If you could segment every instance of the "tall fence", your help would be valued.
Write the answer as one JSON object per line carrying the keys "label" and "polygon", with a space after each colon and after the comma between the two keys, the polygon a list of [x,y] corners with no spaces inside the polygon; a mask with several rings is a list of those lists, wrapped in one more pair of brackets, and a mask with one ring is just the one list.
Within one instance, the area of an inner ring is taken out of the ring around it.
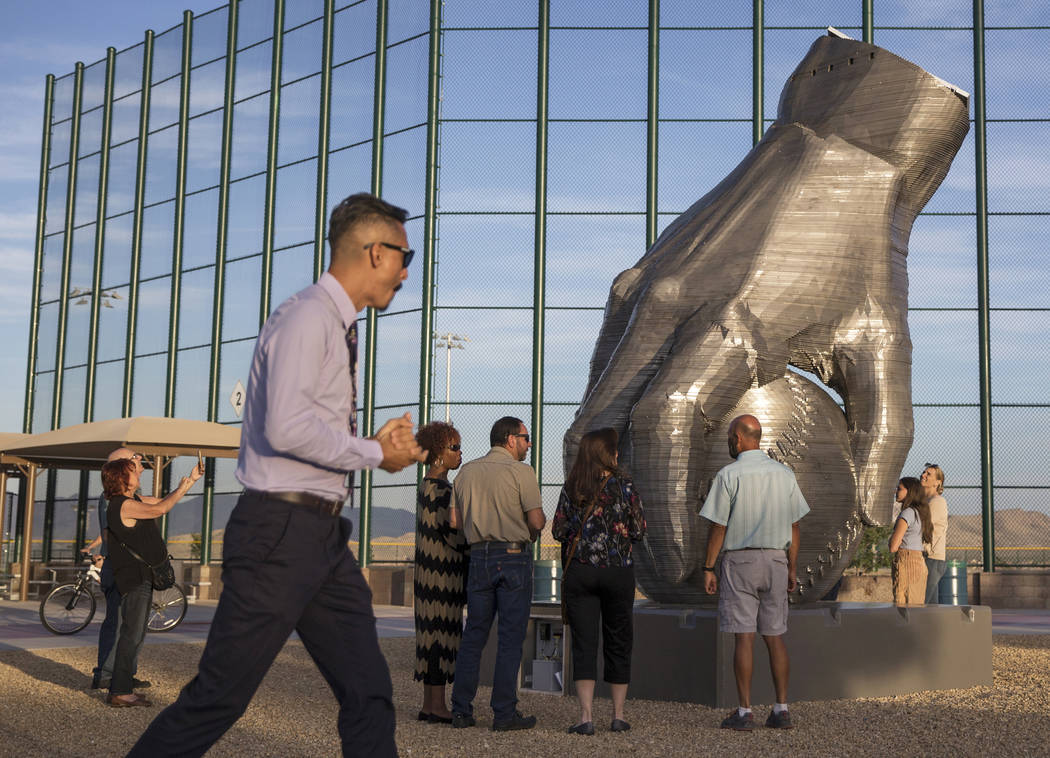
{"label": "tall fence", "polygon": [[[33,432],[122,415],[175,416],[238,424],[231,397],[246,380],[255,337],[269,310],[323,272],[325,213],[345,195],[368,188],[411,210],[408,238],[422,253],[390,310],[361,319],[362,430],[409,410],[418,421],[449,416],[462,432],[465,460],[485,453],[490,422],[508,414],[528,423],[548,517],[562,482],[561,439],[581,398],[608,288],[615,275],[634,263],[668,223],[719,182],[749,150],[775,116],[780,88],[812,42],[828,26],[873,42],[972,93],[973,128],[943,185],[914,226],[909,258],[915,440],[905,474],[936,461],[947,471],[951,554],[1001,565],[1050,563],[1049,454],[1031,442],[1048,417],[1048,264],[1041,250],[1050,215],[1050,76],[1041,60],[1050,43],[1045,4],[920,4],[871,0],[697,4],[693,0],[541,1],[530,3],[400,0],[240,0],[172,27],[46,83],[38,233],[24,430]],[[168,535],[177,557],[220,558],[223,528],[239,488],[230,461],[214,461],[193,496],[170,513]],[[46,559],[94,534],[88,511],[98,490],[97,476],[49,473],[34,529]],[[372,557],[371,535],[393,538],[412,531],[417,470],[362,477],[358,496],[362,561]],[[470,337],[454,355],[435,347],[434,334]]]}

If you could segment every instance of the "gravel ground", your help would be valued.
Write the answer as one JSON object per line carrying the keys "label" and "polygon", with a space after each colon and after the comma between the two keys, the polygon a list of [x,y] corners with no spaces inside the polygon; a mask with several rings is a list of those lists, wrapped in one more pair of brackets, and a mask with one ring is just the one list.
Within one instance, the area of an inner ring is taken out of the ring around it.
{"label": "gravel ground", "polygon": [[[602,699],[594,704],[599,733],[591,738],[564,734],[576,715],[574,699],[524,693],[519,707],[540,719],[534,731],[492,733],[487,688],[478,691],[479,728],[462,730],[414,721],[422,692],[412,679],[415,640],[406,638],[380,640],[392,670],[398,719],[397,740],[402,756],[607,756],[619,753],[641,756],[715,755],[754,756],[886,756],[903,752],[925,756],[1048,756],[1050,745],[1050,636],[997,635],[994,639],[994,686],[883,698],[792,703],[797,728],[789,732],[757,728],[751,735],[719,730],[722,711],[686,704],[628,700],[626,715],[634,729],[621,735],[607,732],[612,704]],[[202,644],[145,645],[141,653],[140,674],[156,683],[146,692],[158,704],[154,708],[114,709],[103,706],[101,695],[88,689],[94,647],[0,652],[0,755],[24,758],[122,756],[160,707],[171,702],[197,663]],[[246,713],[208,756],[338,756],[335,702],[300,643],[286,645]],[[769,704],[756,707],[756,719],[764,720]]]}

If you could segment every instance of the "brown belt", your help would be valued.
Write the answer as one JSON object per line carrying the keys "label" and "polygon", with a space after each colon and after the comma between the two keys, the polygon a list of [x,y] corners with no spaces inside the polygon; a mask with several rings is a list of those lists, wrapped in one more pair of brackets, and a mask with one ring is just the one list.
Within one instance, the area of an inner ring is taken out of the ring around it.
{"label": "brown belt", "polygon": [[344,505],[344,501],[328,499],[311,493],[295,491],[262,491],[246,489],[245,495],[262,499],[268,499],[277,500],[308,508],[316,511],[322,515],[333,516],[339,515]]}

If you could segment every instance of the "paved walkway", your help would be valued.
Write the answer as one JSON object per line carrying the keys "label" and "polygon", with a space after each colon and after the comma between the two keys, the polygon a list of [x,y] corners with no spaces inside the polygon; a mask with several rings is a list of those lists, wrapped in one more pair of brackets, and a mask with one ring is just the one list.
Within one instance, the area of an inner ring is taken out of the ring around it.
{"label": "paved walkway", "polygon": [[[93,646],[97,643],[99,625],[104,617],[104,608],[99,608],[92,622],[81,632],[71,635],[54,635],[46,630],[39,619],[39,601],[0,601],[0,650],[20,649],[25,650]],[[217,601],[198,601],[189,605],[186,617],[178,627],[168,632],[146,634],[146,644],[200,642],[206,640]],[[375,606],[379,637],[414,637],[413,608],[398,606]]]}
{"label": "paved walkway", "polygon": [[[96,645],[99,625],[105,610],[99,609],[90,625],[79,633],[71,635],[55,635],[48,632],[41,623],[38,615],[39,601],[0,601],[0,650],[20,649],[24,650],[89,646]],[[188,606],[187,616],[179,626],[168,632],[147,634],[146,644],[169,643],[202,642],[206,640],[217,601],[198,601]],[[1050,634],[1050,610],[1009,610],[993,609],[993,634]],[[377,619],[377,629],[380,638],[409,637],[414,635],[413,609],[409,607],[376,605],[374,609]]]}

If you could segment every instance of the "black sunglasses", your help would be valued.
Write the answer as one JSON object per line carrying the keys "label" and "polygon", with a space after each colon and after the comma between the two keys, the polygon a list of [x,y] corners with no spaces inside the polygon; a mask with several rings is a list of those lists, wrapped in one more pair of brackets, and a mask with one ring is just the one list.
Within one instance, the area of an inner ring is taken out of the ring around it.
{"label": "black sunglasses", "polygon": [[415,252],[413,249],[403,247],[381,241],[367,244],[363,247],[367,249],[373,246],[372,245],[377,244],[401,252],[403,256],[402,264],[402,268],[407,268],[410,264],[414,256]]}
{"label": "black sunglasses", "polygon": [[448,449],[451,451],[456,452],[460,451],[462,445],[458,444],[453,444],[448,446]]}
{"label": "black sunglasses", "polygon": [[924,466],[924,470],[930,468],[939,468],[939,465],[935,463],[925,463]]}
{"label": "black sunglasses", "polygon": [[530,443],[530,435],[527,433],[524,434],[520,433],[513,433],[509,436],[514,436],[523,438],[526,443]]}

